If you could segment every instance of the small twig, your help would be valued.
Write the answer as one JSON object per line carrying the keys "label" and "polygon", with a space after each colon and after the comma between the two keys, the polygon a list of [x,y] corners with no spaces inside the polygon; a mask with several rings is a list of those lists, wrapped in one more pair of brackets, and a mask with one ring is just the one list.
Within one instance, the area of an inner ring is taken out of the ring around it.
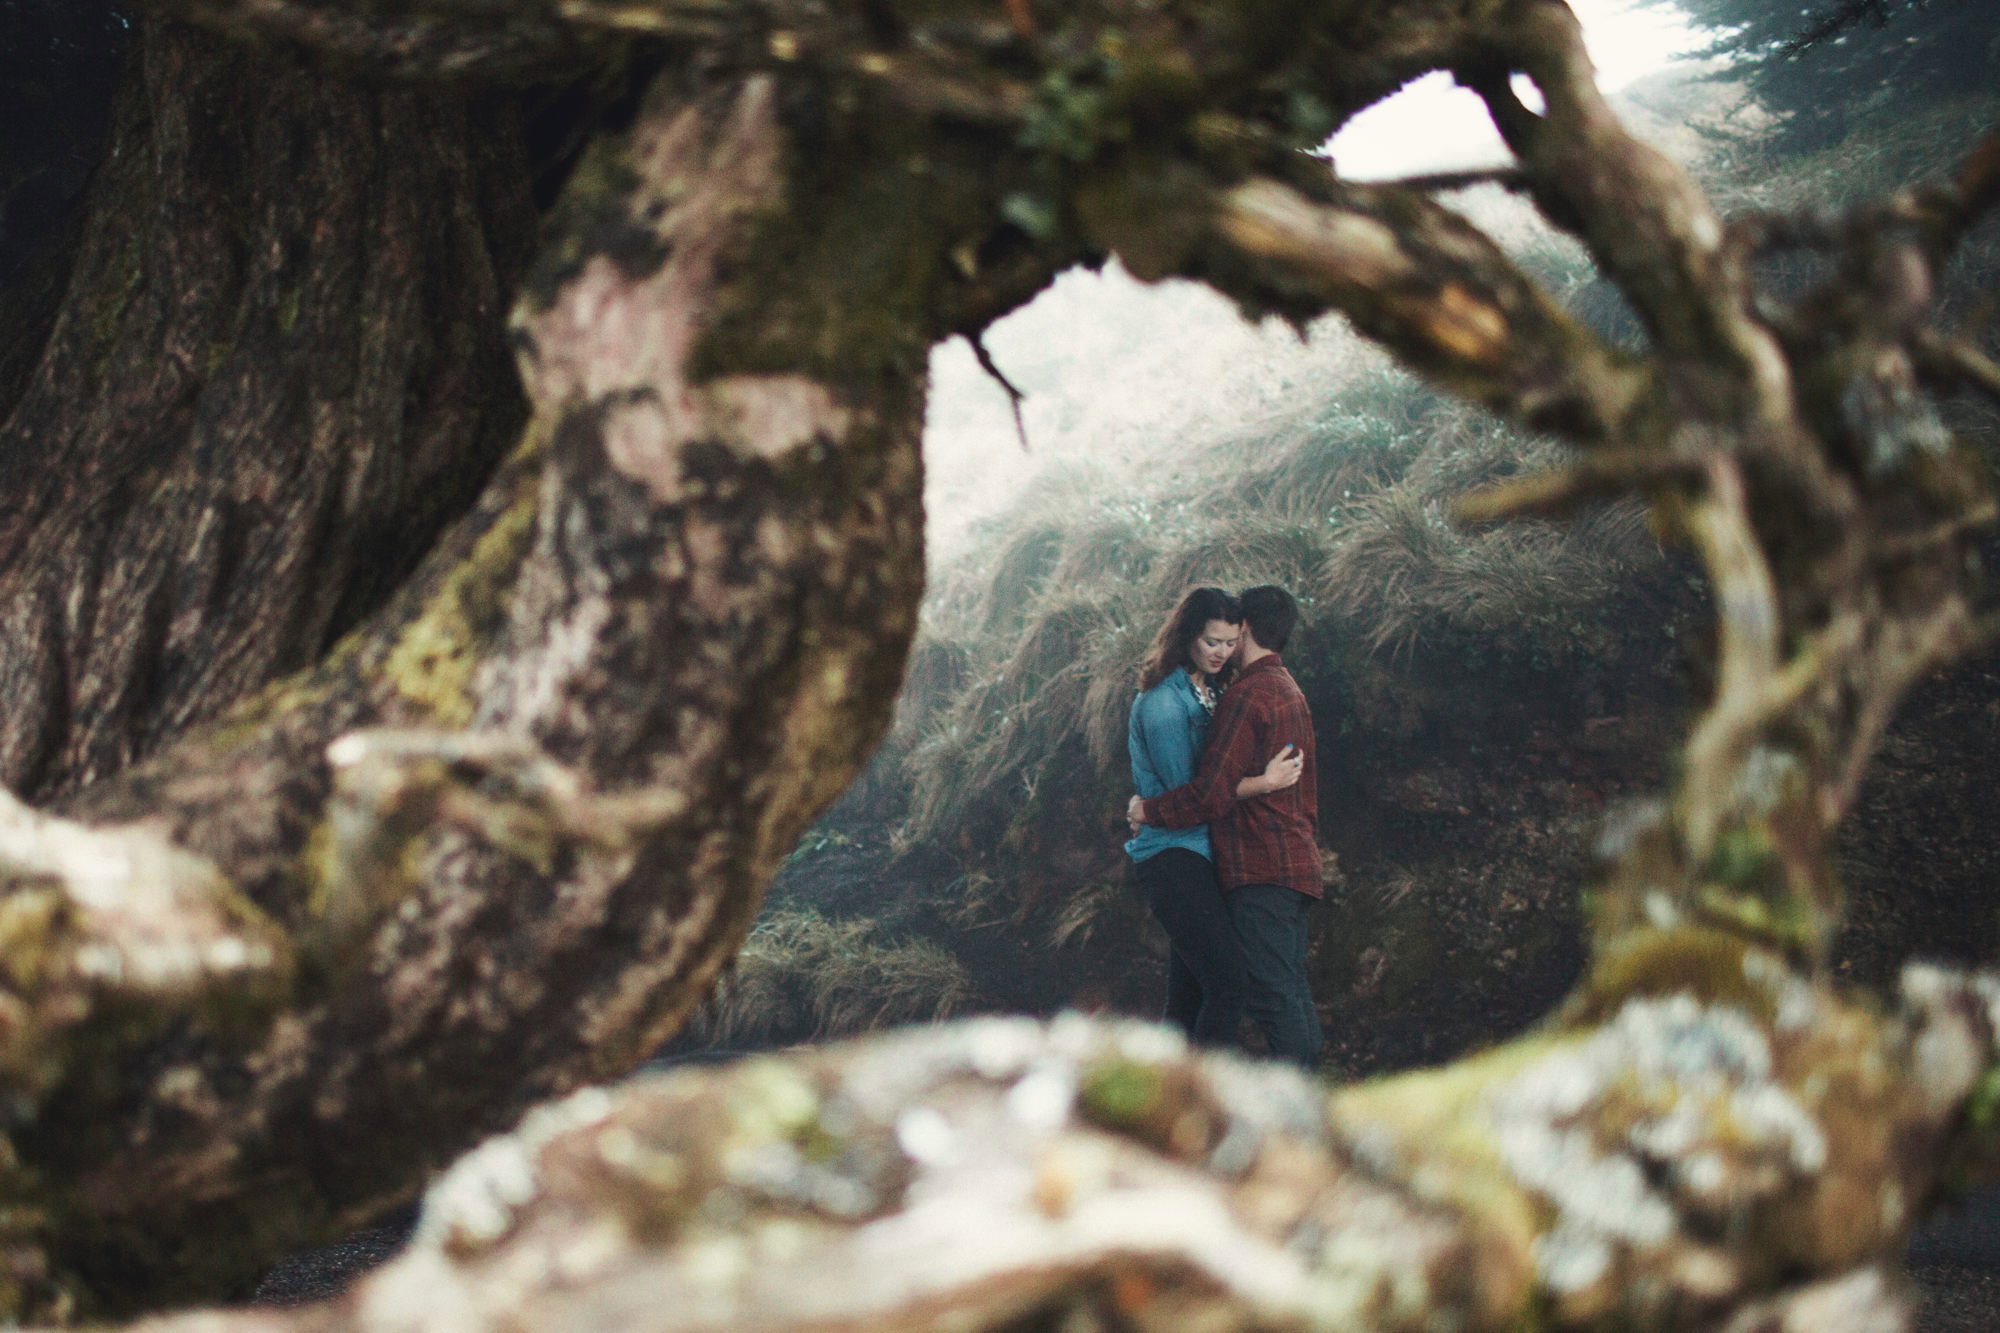
{"label": "small twig", "polygon": [[1791,249],[1838,250],[1848,245],[1849,220],[1823,209],[1793,214],[1751,213],[1732,219],[1728,226],[1730,240],[1752,258],[1765,258]]}
{"label": "small twig", "polygon": [[980,367],[1005,391],[1008,396],[1018,437],[1024,452],[1030,452],[1021,406],[1026,396],[1000,371],[984,343],[982,334],[976,333],[966,336]]}
{"label": "small twig", "polygon": [[1484,101],[1497,130],[1508,147],[1518,157],[1527,157],[1542,118],[1527,107],[1514,92],[1507,71],[1482,71],[1478,73],[1459,73],[1458,80]]}
{"label": "small twig", "polygon": [[1968,154],[1949,186],[1933,186],[1923,192],[1928,230],[1929,249],[1935,260],[1940,263],[1992,208],[2000,205],[2000,130],[1987,134]]}
{"label": "small twig", "polygon": [[1926,375],[1978,390],[2000,402],[2000,365],[1973,346],[1926,332],[1918,335],[1913,347],[1918,367]]}
{"label": "small twig", "polygon": [[677,788],[660,786],[599,793],[582,776],[529,741],[489,732],[379,728],[349,732],[327,746],[326,757],[335,781],[327,819],[330,834],[319,862],[311,906],[314,920],[310,947],[332,959],[351,957],[408,888],[400,868],[407,850],[441,827],[455,828],[547,872],[560,843],[574,841],[621,856],[664,823],[686,812],[688,800]]}
{"label": "small twig", "polygon": [[1863,693],[1862,707],[1851,728],[1849,750],[1839,779],[1822,794],[1822,817],[1830,828],[1854,805],[1867,765],[1908,686],[1922,675],[1983,643],[1987,628],[1981,619],[1970,618],[1961,611],[1951,611],[1930,617],[1909,635],[1894,674],[1885,680],[1879,671],[1876,688]]}
{"label": "small twig", "polygon": [[1953,340],[1969,346],[1977,343],[2000,312],[2000,291],[1992,291],[1981,297],[1958,324]]}
{"label": "small twig", "polygon": [[1707,858],[1734,798],[1733,775],[1780,703],[1801,687],[1788,673],[1781,677],[1782,622],[1775,583],[1749,514],[1742,477],[1734,461],[1718,453],[1706,458],[1707,494],[1685,507],[1685,528],[1706,565],[1714,597],[1719,636],[1716,697],[1685,745],[1679,816],[1684,844],[1696,863]]}
{"label": "small twig", "polygon": [[1426,193],[1455,191],[1485,184],[1493,184],[1514,192],[1526,191],[1532,185],[1525,173],[1516,166],[1424,174],[1391,180],[1367,182],[1370,188],[1403,189]]}
{"label": "small twig", "polygon": [[[335,773],[337,792],[366,803],[385,793],[400,799],[419,786],[448,787],[462,799],[449,808],[471,826],[481,822],[474,815],[508,806],[534,810],[552,822],[555,831],[616,850],[687,810],[686,796],[672,787],[638,787],[615,791],[594,791],[584,776],[530,742],[497,733],[379,728],[349,732],[328,746],[327,758]],[[425,773],[426,763],[443,766]]]}
{"label": "small twig", "polygon": [[726,35],[727,21],[732,17],[727,6],[683,2],[665,6],[647,7],[594,0],[561,0],[557,11],[563,19],[583,25],[623,33],[640,33],[655,37],[708,40]]}
{"label": "small twig", "polygon": [[1955,183],[1960,194],[1961,228],[1969,229],[1986,210],[2000,204],[2000,129],[1986,135],[1967,157],[1959,172]]}
{"label": "small twig", "polygon": [[904,54],[871,49],[846,57],[848,68],[915,113],[989,127],[1015,127],[1029,114],[1035,98],[1031,89],[1017,80],[993,78],[976,79],[960,77],[935,61],[926,61]]}
{"label": "small twig", "polygon": [[1870,553],[1877,565],[1893,564],[1923,557],[1940,547],[1981,529],[1992,526],[2000,515],[2000,508],[1991,500],[1986,500],[1964,513],[1932,525],[1923,530],[1880,541]]}

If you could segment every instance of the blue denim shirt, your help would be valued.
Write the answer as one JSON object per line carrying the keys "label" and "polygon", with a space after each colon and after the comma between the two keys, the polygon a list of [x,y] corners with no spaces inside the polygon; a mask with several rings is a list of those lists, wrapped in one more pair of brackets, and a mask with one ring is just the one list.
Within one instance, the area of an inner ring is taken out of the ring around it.
{"label": "blue denim shirt", "polygon": [[[1151,799],[1191,781],[1211,717],[1197,696],[1185,666],[1136,698],[1129,716],[1128,743],[1133,779],[1139,796]],[[1206,824],[1175,830],[1148,824],[1124,847],[1134,862],[1141,862],[1173,846],[1213,859]]]}

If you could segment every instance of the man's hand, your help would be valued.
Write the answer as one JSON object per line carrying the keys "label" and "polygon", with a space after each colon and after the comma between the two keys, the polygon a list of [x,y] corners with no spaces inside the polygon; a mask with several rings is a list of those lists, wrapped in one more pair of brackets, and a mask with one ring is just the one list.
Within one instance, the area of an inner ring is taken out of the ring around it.
{"label": "man's hand", "polygon": [[1132,833],[1135,837],[1144,825],[1142,816],[1143,810],[1143,802],[1141,797],[1135,794],[1128,801],[1126,812],[1127,822]]}

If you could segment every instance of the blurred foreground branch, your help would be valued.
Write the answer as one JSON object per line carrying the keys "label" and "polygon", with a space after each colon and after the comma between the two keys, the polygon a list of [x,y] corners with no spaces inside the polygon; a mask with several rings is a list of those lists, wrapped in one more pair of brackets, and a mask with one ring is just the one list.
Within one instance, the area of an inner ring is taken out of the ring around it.
{"label": "blurred foreground branch", "polygon": [[1883,1017],[1794,978],[1776,955],[1739,948],[1712,959],[1730,998],[1601,994],[1602,1022],[1552,1031],[1445,1071],[1407,1076],[1329,1096],[1288,1068],[1190,1053],[1166,1030],[1132,1023],[987,1019],[589,1090],[548,1106],[462,1160],[431,1189],[411,1248],[331,1306],[150,1321],[147,1333],[668,1330],[1024,1328],[1500,1330],[1537,1318],[1546,1327],[1802,1328],[1847,1333],[1900,1326],[1896,1255],[1942,1161],[1987,1131],[1964,1126],[1967,1100],[1994,1056],[2000,982],[1917,968],[1905,977],[1901,1010]]}

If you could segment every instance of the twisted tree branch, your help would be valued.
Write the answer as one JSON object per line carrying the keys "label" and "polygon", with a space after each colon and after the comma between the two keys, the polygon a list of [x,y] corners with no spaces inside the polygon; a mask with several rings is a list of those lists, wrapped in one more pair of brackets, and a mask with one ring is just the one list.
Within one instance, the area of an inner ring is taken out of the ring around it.
{"label": "twisted tree branch", "polygon": [[1649,435],[1659,393],[1644,367],[1609,347],[1529,281],[1494,244],[1459,215],[1409,190],[1328,184],[1321,202],[1276,181],[1254,180],[1232,189],[1217,202],[1215,232],[1229,251],[1208,260],[1226,287],[1312,300],[1321,308],[1340,310],[1362,331],[1444,386],[1528,425],[1591,443]]}

